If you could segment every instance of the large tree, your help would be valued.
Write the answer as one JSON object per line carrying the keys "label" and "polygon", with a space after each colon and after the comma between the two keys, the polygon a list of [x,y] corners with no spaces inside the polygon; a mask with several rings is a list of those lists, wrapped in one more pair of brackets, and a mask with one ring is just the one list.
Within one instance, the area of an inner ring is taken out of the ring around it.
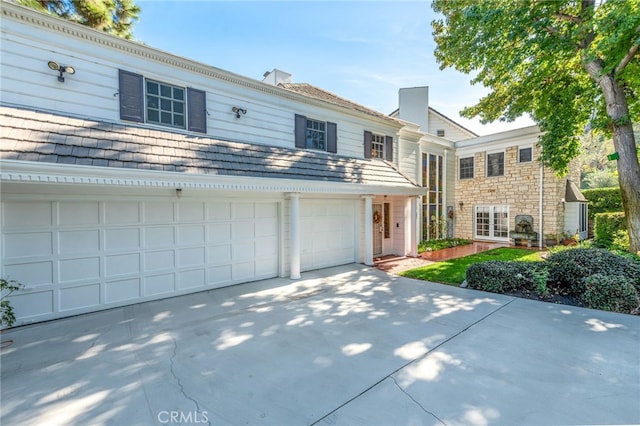
{"label": "large tree", "polygon": [[134,4],[134,0],[15,0],[20,4],[56,15],[127,39],[131,39],[133,26],[138,19],[140,8]]}
{"label": "large tree", "polygon": [[632,125],[640,116],[640,0],[481,0],[434,0],[433,9],[444,17],[432,22],[437,47],[435,55],[442,68],[451,67],[465,73],[474,74],[473,83],[480,83],[491,90],[477,105],[465,108],[461,113],[468,117],[478,116],[485,122],[497,120],[511,121],[524,114],[530,114],[544,133],[539,142],[542,148],[540,161],[560,174],[566,173],[569,163],[580,151],[579,137],[587,128],[596,129],[613,138],[614,146],[619,156],[617,163],[620,188],[629,231],[631,252],[640,252],[640,169]]}

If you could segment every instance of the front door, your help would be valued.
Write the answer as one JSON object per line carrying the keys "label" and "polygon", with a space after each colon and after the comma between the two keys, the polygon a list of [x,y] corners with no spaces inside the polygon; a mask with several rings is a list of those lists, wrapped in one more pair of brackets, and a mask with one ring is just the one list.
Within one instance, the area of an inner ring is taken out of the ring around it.
{"label": "front door", "polygon": [[383,215],[384,213],[383,208],[383,204],[379,203],[373,203],[373,221],[372,225],[373,229],[373,255],[376,256],[382,255],[383,251],[383,242],[384,220]]}

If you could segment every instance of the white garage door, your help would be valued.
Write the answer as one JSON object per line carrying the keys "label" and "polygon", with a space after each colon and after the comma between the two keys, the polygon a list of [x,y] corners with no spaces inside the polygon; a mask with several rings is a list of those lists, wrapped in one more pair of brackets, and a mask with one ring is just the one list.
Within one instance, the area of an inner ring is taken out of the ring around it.
{"label": "white garage door", "polygon": [[209,289],[278,275],[278,207],[276,203],[235,202],[210,200],[206,201],[134,201],[121,199],[86,201],[4,201],[2,207],[3,231],[3,276],[23,282],[27,288],[11,298],[20,323],[38,321]]}
{"label": "white garage door", "polygon": [[349,200],[301,200],[300,205],[301,235],[301,271],[309,270],[350,263],[356,261],[355,230],[355,222],[356,202]]}

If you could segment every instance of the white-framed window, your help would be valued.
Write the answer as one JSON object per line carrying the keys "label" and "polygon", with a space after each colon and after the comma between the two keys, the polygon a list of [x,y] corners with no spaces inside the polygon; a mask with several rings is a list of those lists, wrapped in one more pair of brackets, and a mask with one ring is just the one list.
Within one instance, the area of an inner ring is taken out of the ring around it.
{"label": "white-framed window", "polygon": [[586,233],[588,229],[588,204],[586,203],[580,203],[579,206],[579,227],[578,232],[582,233]]}
{"label": "white-framed window", "polygon": [[119,89],[118,94],[120,106],[120,119],[128,121],[156,124],[202,133],[207,133],[207,127],[206,92],[192,87],[183,87],[146,78],[143,75],[124,70],[119,70]]}
{"label": "white-framed window", "polygon": [[504,151],[501,152],[487,153],[486,158],[486,173],[487,177],[504,176],[505,172],[505,155]]}
{"label": "white-framed window", "polygon": [[518,151],[518,162],[521,163],[532,162],[533,160],[533,148],[531,147],[520,147]]}
{"label": "white-framed window", "polygon": [[459,158],[459,179],[474,179],[474,156],[469,157]]}
{"label": "white-framed window", "polygon": [[444,212],[444,176],[445,172],[444,159],[442,155],[423,153],[422,158],[422,186],[428,188],[427,195],[423,196],[422,204],[422,239],[426,240],[443,238],[446,237],[446,216]]}
{"label": "white-framed window", "polygon": [[438,129],[436,132],[438,137],[445,137],[445,130],[443,129]]}
{"label": "white-framed window", "polygon": [[305,133],[306,137],[306,148],[322,150],[326,150],[326,124],[327,123],[307,118],[306,123],[306,129]]}
{"label": "white-framed window", "polygon": [[371,136],[371,158],[386,159],[385,150],[385,135],[373,134]]}
{"label": "white-framed window", "polygon": [[185,88],[174,86],[152,80],[146,80],[145,95],[146,93],[146,110],[147,122],[180,128],[185,128]]}
{"label": "white-framed window", "polygon": [[475,230],[475,238],[482,239],[508,240],[509,226],[509,205],[477,205],[474,210],[475,216],[474,224]]}

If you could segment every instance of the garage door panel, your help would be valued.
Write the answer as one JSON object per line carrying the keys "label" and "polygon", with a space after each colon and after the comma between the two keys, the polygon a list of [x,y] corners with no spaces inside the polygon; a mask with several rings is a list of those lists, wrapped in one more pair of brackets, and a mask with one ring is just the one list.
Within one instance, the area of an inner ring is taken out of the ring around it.
{"label": "garage door panel", "polygon": [[107,229],[104,231],[105,237],[105,250],[125,250],[138,249],[141,247],[139,231],[139,228],[122,228],[120,229]]}
{"label": "garage door panel", "polygon": [[62,288],[59,292],[59,307],[60,311],[64,311],[84,309],[100,305],[100,286],[98,282],[86,285]]}
{"label": "garage door panel", "polygon": [[3,204],[3,227],[7,228],[18,227],[36,227],[49,226],[53,224],[53,202],[13,202]]}
{"label": "garage door panel", "polygon": [[230,244],[223,245],[211,246],[208,249],[208,262],[216,264],[223,263],[227,263],[231,261],[232,257],[232,245]]}
{"label": "garage door panel", "polygon": [[111,255],[105,257],[105,276],[109,277],[113,276],[140,273],[140,253],[131,253],[129,254]]}
{"label": "garage door panel", "polygon": [[165,227],[144,228],[145,247],[149,248],[170,247],[175,244],[174,228],[170,226]]}
{"label": "garage door panel", "polygon": [[208,203],[207,207],[208,215],[208,219],[216,221],[223,220],[231,220],[231,204],[228,202],[216,202],[212,203]]}
{"label": "garage door panel", "polygon": [[147,202],[143,204],[144,216],[144,222],[148,224],[161,223],[169,223],[174,221],[174,204],[170,202]]}
{"label": "garage door panel", "polygon": [[207,270],[208,280],[208,284],[217,287],[230,283],[232,280],[232,269],[230,264],[212,267]]}
{"label": "garage door panel", "polygon": [[182,290],[183,289],[192,289],[202,287],[204,287],[205,283],[205,271],[202,269],[195,269],[197,270],[184,271],[178,272],[178,283],[177,288]]}
{"label": "garage door panel", "polygon": [[163,250],[165,251],[148,252],[144,254],[144,271],[154,271],[166,269],[173,269],[175,266],[175,254],[174,250]]}
{"label": "garage door panel", "polygon": [[53,254],[53,240],[51,232],[32,232],[30,233],[24,233],[8,234],[4,236],[4,254],[7,259],[26,257],[33,257]]}
{"label": "garage door panel", "polygon": [[43,291],[30,293],[26,292],[22,292],[12,295],[11,299],[11,303],[17,318],[22,319],[28,319],[40,317],[54,313],[54,293],[53,289],[48,291]]}
{"label": "garage door panel", "polygon": [[46,202],[26,200],[3,201],[3,223],[12,225],[2,227],[3,270],[6,275],[25,284],[29,289],[11,296],[20,323],[57,318],[95,310],[265,278],[276,277],[279,271],[279,211],[277,203],[260,203],[211,200],[193,201],[181,199],[167,202],[152,200],[122,199]]}
{"label": "garage door panel", "polygon": [[110,225],[129,224],[134,224],[140,222],[140,207],[138,202],[110,202],[105,204],[105,223]]}
{"label": "garage door panel", "polygon": [[157,275],[153,275],[145,277],[143,283],[144,287],[144,296],[154,296],[173,293],[175,290],[175,276],[174,272],[169,274]]}
{"label": "garage door panel", "polygon": [[227,243],[231,241],[231,230],[232,226],[231,223],[218,223],[214,224],[208,225],[208,239],[211,244],[223,243]]}
{"label": "garage door panel", "polygon": [[59,224],[64,226],[93,225],[98,225],[100,221],[99,206],[99,202],[59,202]]}
{"label": "garage door panel", "polygon": [[204,265],[205,261],[205,247],[196,247],[194,248],[187,248],[178,250],[178,266],[180,267],[200,265]]}
{"label": "garage door panel", "polygon": [[53,284],[54,280],[53,261],[35,261],[35,262],[11,264],[5,264],[4,272],[9,279],[15,280],[29,287],[34,287]]}
{"label": "garage door panel", "polygon": [[59,261],[59,280],[61,283],[81,280],[92,280],[100,277],[100,257],[90,257],[88,258],[82,258],[68,259]]}
{"label": "garage door panel", "polygon": [[139,299],[141,295],[140,284],[140,279],[129,279],[123,280],[106,282],[105,287],[105,303],[114,303],[131,300]]}
{"label": "garage door panel", "polygon": [[177,203],[178,213],[178,221],[182,222],[186,222],[201,221],[204,219],[204,204],[200,203],[186,202],[181,201]]}
{"label": "garage door panel", "polygon": [[205,240],[205,227],[202,225],[195,225],[193,226],[182,226],[178,227],[178,244],[183,245],[202,244]]}
{"label": "garage door panel", "polygon": [[59,254],[64,255],[82,253],[86,254],[87,253],[98,252],[100,249],[100,233],[96,230],[83,230],[79,231],[64,231],[58,232]]}

